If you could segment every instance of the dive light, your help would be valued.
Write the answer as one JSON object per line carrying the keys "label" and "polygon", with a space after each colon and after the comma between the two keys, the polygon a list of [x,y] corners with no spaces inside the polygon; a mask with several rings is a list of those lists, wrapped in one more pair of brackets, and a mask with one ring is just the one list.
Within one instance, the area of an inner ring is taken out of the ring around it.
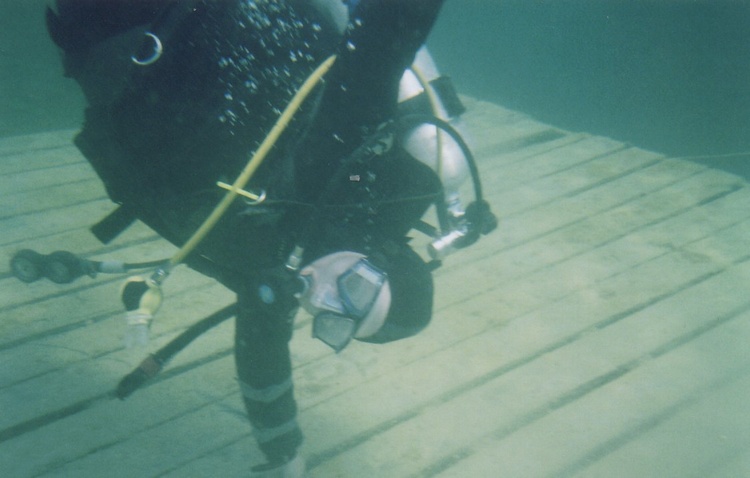
{"label": "dive light", "polygon": [[82,259],[67,251],[58,251],[45,255],[29,249],[24,249],[15,254],[11,260],[10,264],[13,275],[20,280],[27,283],[31,283],[45,277],[53,282],[60,284],[69,283],[84,275],[95,276],[97,268],[93,261]]}
{"label": "dive light", "polygon": [[18,252],[11,258],[10,265],[13,275],[18,279],[27,283],[32,283],[44,277],[57,284],[68,284],[85,275],[94,278],[98,273],[113,274],[122,274],[133,270],[150,268],[164,264],[165,260],[154,261],[139,263],[126,263],[119,261],[94,261],[82,258],[68,251],[58,251],[45,255],[30,249],[25,249]]}

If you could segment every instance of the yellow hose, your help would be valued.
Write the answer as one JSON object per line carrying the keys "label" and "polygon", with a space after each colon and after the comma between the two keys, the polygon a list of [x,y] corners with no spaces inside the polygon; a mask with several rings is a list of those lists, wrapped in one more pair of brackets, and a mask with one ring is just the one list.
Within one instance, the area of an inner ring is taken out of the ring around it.
{"label": "yellow hose", "polygon": [[210,232],[255,173],[295,115],[304,101],[324,75],[328,72],[335,61],[335,54],[326,60],[311,74],[297,91],[266,137],[224,197],[208,217],[184,245],[170,260],[169,267],[182,263],[186,258]]}
{"label": "yellow hose", "polygon": [[[414,64],[410,68],[415,75],[418,81],[422,87],[428,98],[433,115],[437,118],[444,119],[441,118],[439,106],[440,102],[434,89],[431,85],[428,79],[421,69]],[[436,172],[439,178],[442,180],[443,145],[442,130],[436,127],[436,152],[437,156],[436,161]]]}

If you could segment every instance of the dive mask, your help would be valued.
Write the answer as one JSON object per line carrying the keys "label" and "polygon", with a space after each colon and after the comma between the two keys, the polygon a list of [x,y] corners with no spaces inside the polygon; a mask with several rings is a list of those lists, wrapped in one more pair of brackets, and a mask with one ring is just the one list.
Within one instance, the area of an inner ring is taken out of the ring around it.
{"label": "dive mask", "polygon": [[391,292],[386,273],[369,262],[363,254],[347,251],[341,251],[322,257],[302,269],[299,275],[306,287],[299,297],[302,307],[313,316],[313,337],[318,338],[338,352],[345,348],[353,338],[366,338],[375,334],[383,325],[387,316],[391,301]]}

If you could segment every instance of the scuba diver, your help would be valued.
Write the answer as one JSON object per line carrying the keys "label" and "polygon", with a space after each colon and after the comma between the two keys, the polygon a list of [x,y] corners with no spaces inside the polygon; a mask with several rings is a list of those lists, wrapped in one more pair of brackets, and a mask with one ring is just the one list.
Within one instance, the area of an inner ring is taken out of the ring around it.
{"label": "scuba diver", "polygon": [[[179,258],[159,266],[152,277],[126,281],[122,294],[130,329],[145,334],[161,299],[159,285],[180,261],[217,280],[237,294],[235,348],[236,367],[253,434],[267,462],[252,469],[251,476],[304,476],[304,462],[298,451],[303,439],[297,420],[289,345],[295,315],[300,305],[313,315],[313,334],[339,353],[352,339],[381,344],[415,335],[431,321],[433,294],[432,270],[448,252],[470,245],[497,225],[484,199],[471,153],[457,130],[463,108],[448,79],[440,76],[423,45],[444,0],[139,0],[57,0],[47,14],[48,32],[61,51],[65,74],[79,82],[87,101],[84,125],[74,142],[101,178],[118,209],[92,229],[99,238],[108,242],[137,218],[183,251]],[[413,228],[433,236],[429,263],[410,247],[408,234]],[[471,176],[476,198],[465,207],[458,188]],[[428,225],[421,218],[435,204],[440,227]],[[299,91],[318,74],[306,97],[298,101]],[[290,119],[281,121],[293,103]]]}

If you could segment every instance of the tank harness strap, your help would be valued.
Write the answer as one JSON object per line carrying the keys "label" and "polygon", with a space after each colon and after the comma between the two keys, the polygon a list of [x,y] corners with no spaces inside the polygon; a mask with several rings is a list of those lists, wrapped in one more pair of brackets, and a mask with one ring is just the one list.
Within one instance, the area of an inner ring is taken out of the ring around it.
{"label": "tank harness strap", "polygon": [[[440,100],[449,117],[458,117],[466,111],[466,107],[462,102],[449,76],[440,76],[430,81],[430,84]],[[425,92],[422,92],[417,95],[399,103],[399,110],[403,115],[430,112],[431,110],[429,99]]]}
{"label": "tank harness strap", "polygon": [[89,228],[95,237],[103,244],[107,244],[117,237],[137,220],[137,214],[132,208],[125,205],[120,205],[106,216]]}
{"label": "tank harness strap", "polygon": [[[187,17],[197,11],[198,0],[184,0],[186,1],[169,2],[158,12],[154,20],[148,28],[140,45],[134,49],[134,53],[131,59],[133,63],[130,75],[132,82],[137,82],[143,67],[147,67],[159,60],[164,51],[165,45],[169,45],[169,39],[184,22]],[[91,227],[91,231],[100,242],[107,244],[124,232],[139,217],[135,208],[126,204],[122,204]]]}

